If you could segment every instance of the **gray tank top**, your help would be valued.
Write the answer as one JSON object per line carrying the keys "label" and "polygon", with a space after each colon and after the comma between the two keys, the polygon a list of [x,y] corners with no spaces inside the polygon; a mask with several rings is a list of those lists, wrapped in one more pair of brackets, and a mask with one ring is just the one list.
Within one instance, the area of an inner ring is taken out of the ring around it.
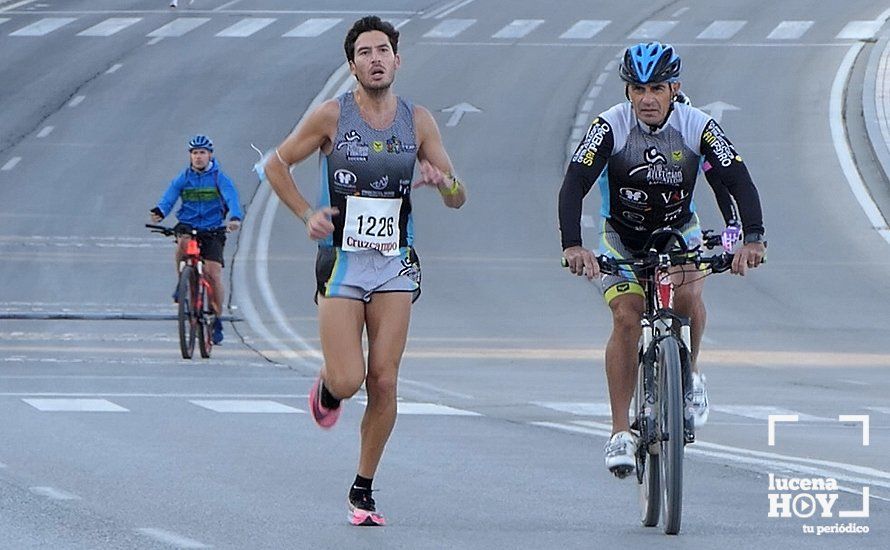
{"label": "gray tank top", "polygon": [[[384,253],[388,253],[374,244],[395,233],[393,229],[398,228],[398,247],[413,247],[413,225],[411,217],[410,193],[417,151],[412,103],[397,96],[397,113],[389,128],[378,130],[370,127],[361,116],[352,91],[338,97],[340,108],[337,133],[332,151],[327,155],[321,154],[321,191],[320,206],[336,206],[341,214],[332,218],[335,228],[333,234],[321,242],[320,246],[343,247],[344,226],[347,222],[347,201],[351,209],[352,231],[347,230],[348,247],[357,242],[359,247],[376,248]],[[385,218],[377,204],[387,204],[392,215]],[[360,215],[364,207],[367,215]]]}

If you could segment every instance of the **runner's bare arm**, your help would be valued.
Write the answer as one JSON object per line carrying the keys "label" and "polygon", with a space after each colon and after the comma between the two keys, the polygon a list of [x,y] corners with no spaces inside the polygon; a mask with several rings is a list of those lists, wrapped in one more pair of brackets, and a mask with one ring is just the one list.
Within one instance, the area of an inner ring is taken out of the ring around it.
{"label": "runner's bare arm", "polygon": [[[337,125],[339,114],[339,105],[336,100],[329,100],[318,107],[287,137],[269,158],[264,168],[265,173],[271,186],[281,200],[292,212],[306,223],[311,237],[317,239],[325,235],[325,229],[333,230],[329,217],[338,213],[336,208],[326,208],[314,213],[309,203],[300,192],[290,172],[290,166],[304,160],[319,149],[325,151],[330,149]],[[313,227],[320,225],[325,227]]]}
{"label": "runner's bare arm", "polygon": [[418,158],[420,162],[420,179],[414,183],[415,187],[427,185],[437,187],[447,207],[460,208],[466,201],[466,191],[464,183],[454,175],[454,168],[442,142],[442,138],[434,118],[426,108],[416,105],[414,109],[415,126],[418,142]]}

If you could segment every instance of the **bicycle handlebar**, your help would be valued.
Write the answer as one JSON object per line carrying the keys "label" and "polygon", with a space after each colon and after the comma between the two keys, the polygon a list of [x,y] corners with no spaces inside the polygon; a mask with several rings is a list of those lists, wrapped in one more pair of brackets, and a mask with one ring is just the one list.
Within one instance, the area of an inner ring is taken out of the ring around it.
{"label": "bicycle handlebar", "polygon": [[226,228],[222,227],[208,230],[200,230],[193,228],[189,231],[177,231],[175,227],[174,228],[159,225],[149,224],[145,224],[145,227],[150,229],[154,233],[159,233],[170,237],[185,234],[204,235],[225,232]]}
{"label": "bicycle handlebar", "polygon": [[[673,266],[684,265],[708,266],[712,273],[721,273],[730,269],[735,255],[726,253],[710,256],[702,256],[700,251],[696,250],[666,253],[669,257],[668,263]],[[617,259],[604,255],[596,256],[597,262],[602,273],[609,274],[619,274],[622,267],[629,267],[633,270],[642,272],[657,267],[665,254],[659,254],[653,252],[644,257],[627,259]],[[561,263],[563,267],[568,267],[568,261],[563,257]]]}

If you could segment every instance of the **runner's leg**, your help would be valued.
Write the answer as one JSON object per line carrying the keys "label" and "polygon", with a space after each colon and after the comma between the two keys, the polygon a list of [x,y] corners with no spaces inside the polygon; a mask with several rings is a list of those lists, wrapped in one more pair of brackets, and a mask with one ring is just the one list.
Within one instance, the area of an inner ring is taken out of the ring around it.
{"label": "runner's leg", "polygon": [[366,387],[368,401],[361,427],[361,450],[358,474],[367,478],[373,478],[396,420],[397,406],[396,401],[399,364],[406,344],[411,310],[411,292],[388,292],[374,294],[364,310],[368,331],[369,348]]}
{"label": "runner's leg", "polygon": [[318,296],[318,318],[324,363],[321,373],[321,378],[328,391],[338,399],[346,399],[351,397],[360,389],[365,377],[365,365],[362,347],[362,334],[364,326],[365,304],[358,300],[342,298],[326,298]]}

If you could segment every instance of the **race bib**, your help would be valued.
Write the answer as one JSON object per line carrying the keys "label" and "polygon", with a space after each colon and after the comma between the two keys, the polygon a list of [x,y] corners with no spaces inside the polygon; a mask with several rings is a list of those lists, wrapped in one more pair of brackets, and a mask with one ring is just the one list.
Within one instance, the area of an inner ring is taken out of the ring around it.
{"label": "race bib", "polygon": [[390,199],[347,196],[345,220],[342,243],[342,251],[356,251],[374,249],[387,256],[394,256],[399,254],[400,231],[399,226],[399,214],[401,207],[401,199]]}

